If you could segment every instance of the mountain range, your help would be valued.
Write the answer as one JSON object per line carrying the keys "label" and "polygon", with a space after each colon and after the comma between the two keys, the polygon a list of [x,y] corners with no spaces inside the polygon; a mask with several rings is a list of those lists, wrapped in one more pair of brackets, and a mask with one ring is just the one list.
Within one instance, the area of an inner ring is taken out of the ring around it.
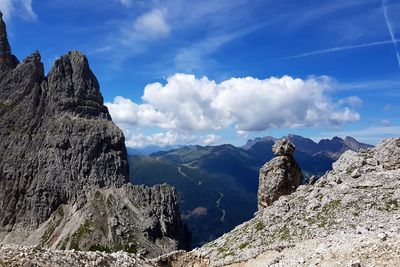
{"label": "mountain range", "polygon": [[[150,186],[160,183],[168,183],[175,187],[179,196],[182,215],[192,233],[193,246],[199,246],[222,235],[236,226],[252,217],[257,208],[257,196],[259,169],[266,162],[273,158],[272,146],[278,138],[265,137],[249,140],[242,148],[227,144],[216,146],[189,146],[173,150],[156,152],[150,155],[131,155],[129,158],[130,172],[132,183]],[[317,143],[310,139],[296,135],[289,135],[284,137],[297,146],[294,156],[302,169],[306,180],[313,175],[320,176],[332,168],[332,163],[344,152],[348,150],[356,151],[371,147],[371,145],[361,143],[350,137],[342,138],[323,139]]]}

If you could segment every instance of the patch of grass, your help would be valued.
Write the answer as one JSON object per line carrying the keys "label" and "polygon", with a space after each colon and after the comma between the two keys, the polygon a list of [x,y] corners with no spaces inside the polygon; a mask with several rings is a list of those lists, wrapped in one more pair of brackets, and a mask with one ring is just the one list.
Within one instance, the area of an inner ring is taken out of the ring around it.
{"label": "patch of grass", "polygon": [[69,241],[69,237],[67,237],[62,243],[60,247],[60,250],[65,250]]}
{"label": "patch of grass", "polygon": [[100,191],[96,191],[94,196],[97,200],[98,199],[102,196],[101,195]]}
{"label": "patch of grass", "polygon": [[0,103],[0,109],[11,109],[13,106],[9,104],[1,102]]}
{"label": "patch of grass", "polygon": [[220,247],[217,249],[218,253],[222,254],[228,251],[228,248],[224,247]]}
{"label": "patch of grass", "polygon": [[233,252],[228,249],[230,248],[225,247],[221,247],[217,249],[218,253],[222,255],[222,258],[224,258],[228,256],[234,256],[234,253]]}
{"label": "patch of grass", "polygon": [[59,206],[59,208],[57,210],[58,215],[62,217],[64,217],[64,211],[62,207],[63,206]]}
{"label": "patch of grass", "polygon": [[81,225],[79,229],[72,235],[71,246],[70,245],[71,249],[73,249],[80,250],[79,243],[82,238],[86,235],[90,234],[92,232],[91,225],[90,221],[86,221],[83,225]]}
{"label": "patch of grass", "polygon": [[249,245],[249,242],[244,242],[246,243],[242,243],[239,247],[240,249],[244,249],[245,248]]}
{"label": "patch of grass", "polygon": [[284,227],[283,227],[279,233],[281,239],[284,240],[290,240],[291,238],[290,232],[288,228],[286,226]]}
{"label": "patch of grass", "polygon": [[56,228],[56,227],[55,223],[50,223],[49,227],[46,230],[41,238],[41,245],[44,246],[49,240],[53,234]]}
{"label": "patch of grass", "polygon": [[400,203],[396,200],[395,200],[392,199],[386,202],[385,202],[383,207],[378,207],[377,209],[381,211],[385,211],[389,212],[399,210],[400,208]]}
{"label": "patch of grass", "polygon": [[137,246],[136,241],[133,245],[129,246],[130,245],[118,246],[116,247],[116,251],[122,250],[123,251],[124,251],[128,253],[136,254],[137,252]]}
{"label": "patch of grass", "polygon": [[265,228],[265,224],[261,221],[259,221],[256,225],[255,227],[257,231],[260,231],[264,229]]}
{"label": "patch of grass", "polygon": [[234,256],[235,255],[232,251],[227,253],[223,256],[225,257],[230,256]]}
{"label": "patch of grass", "polygon": [[116,202],[116,201],[113,195],[109,195],[107,198],[107,206],[110,208],[114,206]]}
{"label": "patch of grass", "polygon": [[325,205],[322,209],[323,212],[328,212],[339,207],[341,203],[341,200],[340,199],[336,199]]}
{"label": "patch of grass", "polygon": [[112,250],[106,246],[98,245],[92,245],[89,249],[89,251],[96,251],[110,253],[112,252]]}
{"label": "patch of grass", "polygon": [[341,204],[341,199],[337,199],[330,202],[322,207],[322,211],[312,218],[308,218],[307,221],[311,224],[318,224],[318,226],[325,228],[331,226],[333,223],[335,218],[334,217],[333,211],[337,209]]}

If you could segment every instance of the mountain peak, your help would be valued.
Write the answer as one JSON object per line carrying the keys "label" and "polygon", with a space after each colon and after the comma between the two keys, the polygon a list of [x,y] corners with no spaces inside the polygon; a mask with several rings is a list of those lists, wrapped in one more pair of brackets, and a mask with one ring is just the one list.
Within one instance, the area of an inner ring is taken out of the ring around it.
{"label": "mountain peak", "polygon": [[353,137],[347,136],[346,136],[344,140],[344,141],[348,141],[357,142]]}
{"label": "mountain peak", "polygon": [[[54,107],[54,112],[59,113],[71,113],[80,117],[103,118],[109,120],[111,120],[108,110],[103,104],[103,98],[100,92],[100,86],[98,81],[93,72],[91,71],[87,57],[79,51],[70,51],[65,55],[56,60],[48,75],[48,93],[52,103],[59,102]],[[69,86],[72,81],[73,86]]]}
{"label": "mountain peak", "polygon": [[14,68],[18,63],[18,61],[15,56],[12,55],[11,49],[8,40],[7,36],[6,25],[3,19],[3,15],[0,10],[0,64],[3,65],[10,65]]}

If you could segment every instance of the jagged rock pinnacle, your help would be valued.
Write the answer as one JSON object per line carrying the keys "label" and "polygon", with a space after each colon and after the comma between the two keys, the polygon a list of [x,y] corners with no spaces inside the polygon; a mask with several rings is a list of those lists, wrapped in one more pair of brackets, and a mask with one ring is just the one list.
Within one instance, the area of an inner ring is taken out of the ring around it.
{"label": "jagged rock pinnacle", "polygon": [[272,149],[277,156],[263,166],[260,170],[259,178],[258,201],[258,206],[259,210],[269,206],[280,197],[292,193],[301,184],[303,177],[301,170],[292,155],[295,150],[295,146],[286,139],[277,140]]}
{"label": "jagged rock pinnacle", "polygon": [[286,139],[283,139],[279,140],[273,145],[272,150],[276,156],[289,156],[293,154],[295,150],[295,146]]}
{"label": "jagged rock pinnacle", "polygon": [[5,64],[16,66],[18,62],[16,58],[12,55],[10,46],[8,41],[6,29],[6,25],[3,19],[3,15],[1,11],[0,12],[0,64],[7,63]]}
{"label": "jagged rock pinnacle", "polygon": [[3,61],[10,57],[11,55],[11,50],[7,37],[6,26],[4,21],[3,20],[3,15],[0,11],[0,19],[1,17],[0,26],[0,60]]}

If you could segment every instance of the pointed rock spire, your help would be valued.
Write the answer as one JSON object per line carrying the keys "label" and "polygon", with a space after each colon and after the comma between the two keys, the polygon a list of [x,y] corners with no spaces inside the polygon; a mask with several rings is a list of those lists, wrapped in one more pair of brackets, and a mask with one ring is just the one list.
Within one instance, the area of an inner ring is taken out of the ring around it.
{"label": "pointed rock spire", "polygon": [[272,149],[276,157],[267,163],[260,169],[259,176],[258,203],[258,209],[261,210],[268,206],[269,206],[281,196],[290,194],[295,191],[298,186],[300,185],[304,178],[300,168],[292,155],[295,150],[295,146],[286,139],[277,140]]}
{"label": "pointed rock spire", "polygon": [[0,12],[0,64],[4,63],[9,64],[16,65],[18,62],[15,56],[12,55],[10,46],[8,40],[7,36],[6,25],[3,19],[3,15],[1,11]]}
{"label": "pointed rock spire", "polygon": [[4,21],[3,20],[3,15],[0,10],[0,19],[1,17],[0,26],[0,60],[3,61],[9,57],[11,56],[11,50],[7,37],[6,26]]}

